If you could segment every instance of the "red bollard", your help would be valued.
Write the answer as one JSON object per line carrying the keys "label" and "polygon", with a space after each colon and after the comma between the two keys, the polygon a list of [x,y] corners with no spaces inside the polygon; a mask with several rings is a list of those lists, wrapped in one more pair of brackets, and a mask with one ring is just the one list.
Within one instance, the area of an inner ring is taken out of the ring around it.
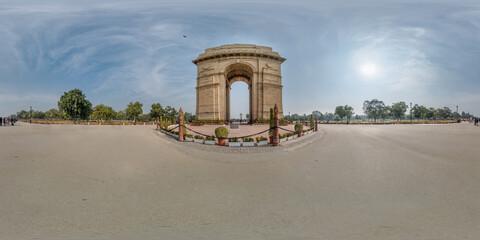
{"label": "red bollard", "polygon": [[183,111],[181,107],[180,106],[179,113],[179,141],[184,141],[183,126]]}
{"label": "red bollard", "polygon": [[278,146],[280,145],[279,132],[279,128],[278,130],[279,124],[278,113],[279,113],[277,105],[275,103],[274,112],[274,123],[273,140],[273,146]]}

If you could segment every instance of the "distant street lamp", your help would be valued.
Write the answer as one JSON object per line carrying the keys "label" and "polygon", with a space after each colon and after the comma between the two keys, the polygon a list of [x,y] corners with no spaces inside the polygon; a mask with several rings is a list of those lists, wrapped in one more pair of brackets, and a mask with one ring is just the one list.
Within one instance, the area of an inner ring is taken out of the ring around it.
{"label": "distant street lamp", "polygon": [[32,106],[30,106],[30,121],[29,121],[31,125],[32,121]]}
{"label": "distant street lamp", "polygon": [[413,121],[412,114],[412,102],[410,102],[410,117],[411,123]]}
{"label": "distant street lamp", "polygon": [[242,122],[242,118],[243,114],[241,112],[240,114],[240,125]]}

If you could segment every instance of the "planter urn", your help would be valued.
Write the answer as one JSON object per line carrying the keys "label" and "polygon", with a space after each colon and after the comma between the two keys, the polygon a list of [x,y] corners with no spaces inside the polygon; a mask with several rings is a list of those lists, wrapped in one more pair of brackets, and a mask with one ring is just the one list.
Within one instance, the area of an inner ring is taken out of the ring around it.
{"label": "planter urn", "polygon": [[219,138],[218,141],[218,145],[222,146],[226,146],[225,145],[227,139],[223,139]]}

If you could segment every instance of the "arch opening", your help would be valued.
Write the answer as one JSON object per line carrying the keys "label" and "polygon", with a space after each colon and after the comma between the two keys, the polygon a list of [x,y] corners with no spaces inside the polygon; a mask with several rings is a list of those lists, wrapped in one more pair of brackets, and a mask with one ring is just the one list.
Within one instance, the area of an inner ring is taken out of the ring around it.
{"label": "arch opening", "polygon": [[[234,83],[239,81],[243,82],[247,84],[249,93],[248,94],[248,113],[250,117],[248,122],[252,123],[252,89],[253,69],[249,66],[245,64],[240,63],[236,63],[228,66],[225,71],[226,87],[226,119],[229,123],[233,118],[237,118],[237,116],[231,116],[231,87]],[[236,99],[236,101],[245,101],[242,99]],[[247,113],[242,113],[245,118]]]}

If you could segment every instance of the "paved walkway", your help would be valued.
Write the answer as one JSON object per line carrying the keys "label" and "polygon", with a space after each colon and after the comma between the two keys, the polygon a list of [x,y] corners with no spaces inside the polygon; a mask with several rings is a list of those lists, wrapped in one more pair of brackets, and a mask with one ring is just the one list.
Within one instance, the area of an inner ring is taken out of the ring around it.
{"label": "paved walkway", "polygon": [[13,127],[0,127],[0,239],[95,239],[366,239],[371,240],[398,239],[480,239],[480,146],[480,128],[469,124],[431,125],[320,125],[320,131],[283,147],[248,153],[209,151],[175,141],[164,135],[156,135],[153,126],[89,126],[19,124]]}

